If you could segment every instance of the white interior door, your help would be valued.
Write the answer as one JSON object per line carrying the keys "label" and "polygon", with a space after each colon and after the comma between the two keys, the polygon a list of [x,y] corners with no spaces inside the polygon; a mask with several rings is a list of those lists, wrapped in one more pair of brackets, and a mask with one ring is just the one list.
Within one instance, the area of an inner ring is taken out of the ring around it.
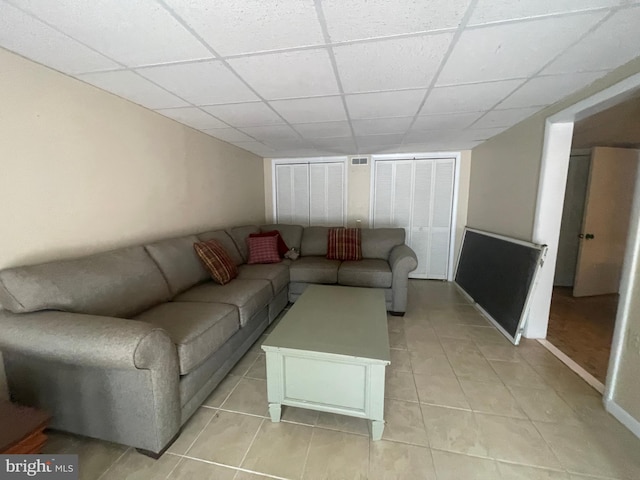
{"label": "white interior door", "polygon": [[275,167],[276,183],[276,222],[286,224],[296,224],[308,226],[310,217],[309,206],[309,200],[310,196],[309,187],[309,165],[305,164],[282,164]]}
{"label": "white interior door", "polygon": [[573,292],[573,296],[585,296],[618,293],[628,233],[631,210],[638,168],[639,150],[603,147],[595,147],[592,152],[584,216]]}
{"label": "white interior door", "polygon": [[409,275],[413,278],[446,279],[449,267],[454,179],[454,159],[421,159],[415,160],[377,161],[375,169],[373,219],[373,226],[378,227],[405,227],[407,244],[415,251],[418,258],[418,268]]}
{"label": "white interior door", "polygon": [[310,195],[309,200],[310,224],[318,226],[342,226],[344,223],[344,193],[345,187],[344,170],[345,172],[344,163],[341,162],[337,163],[318,163],[309,165],[309,183]]}
{"label": "white interior door", "polygon": [[274,199],[275,203],[275,222],[280,223],[297,224],[307,226],[311,225],[322,226],[339,226],[344,225],[345,211],[345,162],[319,162],[317,163],[288,163],[276,164],[274,169],[275,183]]}

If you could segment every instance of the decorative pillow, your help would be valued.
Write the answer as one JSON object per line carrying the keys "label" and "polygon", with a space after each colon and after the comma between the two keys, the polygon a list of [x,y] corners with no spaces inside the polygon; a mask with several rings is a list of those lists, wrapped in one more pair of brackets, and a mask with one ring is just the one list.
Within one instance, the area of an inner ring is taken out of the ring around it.
{"label": "decorative pillow", "polygon": [[330,228],[328,232],[328,239],[327,258],[339,260],[362,260],[361,237],[361,230],[358,228],[341,228]]}
{"label": "decorative pillow", "polygon": [[238,271],[237,266],[223,246],[216,240],[212,239],[204,242],[194,243],[194,249],[211,275],[214,281],[222,285],[229,283],[234,278],[238,275]]}
{"label": "decorative pillow", "polygon": [[249,253],[248,264],[260,264],[277,263],[281,261],[281,260],[277,247],[277,236],[272,236],[254,237],[250,236],[247,239]]}
{"label": "decorative pillow", "polygon": [[278,230],[272,230],[270,231],[265,231],[263,232],[250,234],[249,237],[260,237],[273,236],[277,237],[277,249],[280,257],[283,257],[285,253],[288,253],[289,249]]}

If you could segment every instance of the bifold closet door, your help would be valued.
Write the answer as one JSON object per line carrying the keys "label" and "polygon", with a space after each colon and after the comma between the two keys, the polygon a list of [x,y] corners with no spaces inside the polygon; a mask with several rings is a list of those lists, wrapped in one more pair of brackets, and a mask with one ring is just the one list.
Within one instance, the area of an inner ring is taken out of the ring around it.
{"label": "bifold closet door", "polygon": [[344,163],[318,163],[316,164],[309,164],[309,182],[310,198],[309,202],[310,218],[310,224],[318,226],[342,226],[344,223]]}
{"label": "bifold closet door", "polygon": [[330,163],[290,164],[279,164],[275,166],[275,215],[277,223],[296,224],[306,226],[340,226],[344,224],[345,208],[345,166],[343,162],[332,162]]}
{"label": "bifold closet door", "polygon": [[413,278],[447,279],[449,262],[454,173],[454,159],[426,159],[421,160],[377,161],[375,169],[375,190],[374,194],[373,223],[375,227],[401,227],[405,229],[407,243],[415,252],[418,258],[418,268],[409,275]]}
{"label": "bifold closet door", "polygon": [[284,164],[275,166],[275,173],[276,222],[286,224],[295,224],[309,226],[309,200],[310,196],[309,185],[309,164]]}

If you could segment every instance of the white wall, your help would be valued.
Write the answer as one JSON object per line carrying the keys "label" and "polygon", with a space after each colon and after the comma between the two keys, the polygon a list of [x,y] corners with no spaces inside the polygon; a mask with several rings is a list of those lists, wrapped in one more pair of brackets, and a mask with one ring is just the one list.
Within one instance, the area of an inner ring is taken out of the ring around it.
{"label": "white wall", "polygon": [[0,49],[0,206],[0,223],[3,227],[0,237],[0,268],[35,263],[96,252],[179,234],[200,231],[213,227],[263,221],[265,208],[262,159],[248,152],[213,138],[113,95]]}

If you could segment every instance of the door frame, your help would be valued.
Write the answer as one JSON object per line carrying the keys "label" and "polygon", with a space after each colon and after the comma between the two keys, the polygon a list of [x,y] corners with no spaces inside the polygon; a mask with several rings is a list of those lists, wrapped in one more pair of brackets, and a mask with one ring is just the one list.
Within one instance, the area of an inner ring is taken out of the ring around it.
{"label": "door frame", "polygon": [[447,277],[447,281],[453,281],[455,270],[455,246],[457,223],[459,184],[461,157],[461,152],[444,151],[442,152],[429,152],[417,153],[395,154],[379,154],[371,156],[370,195],[370,205],[369,218],[370,226],[373,227],[374,217],[375,188],[376,166],[376,161],[403,160],[419,160],[432,159],[453,158],[454,162],[454,171],[453,196],[451,214],[451,226],[449,255]]}
{"label": "door frame", "polygon": [[[545,338],[548,324],[562,210],[557,207],[563,203],[574,122],[580,120],[624,101],[640,89],[640,73],[637,73],[547,118],[546,122],[533,230],[533,243],[548,243],[547,260],[541,272],[539,284],[535,292],[525,334],[529,338]],[[621,282],[620,296],[604,396],[604,400],[608,410],[637,435],[640,436],[640,423],[632,417],[614,402],[616,380],[620,367],[625,331],[628,323],[632,289],[635,274],[640,265],[640,188],[636,188]]]}

